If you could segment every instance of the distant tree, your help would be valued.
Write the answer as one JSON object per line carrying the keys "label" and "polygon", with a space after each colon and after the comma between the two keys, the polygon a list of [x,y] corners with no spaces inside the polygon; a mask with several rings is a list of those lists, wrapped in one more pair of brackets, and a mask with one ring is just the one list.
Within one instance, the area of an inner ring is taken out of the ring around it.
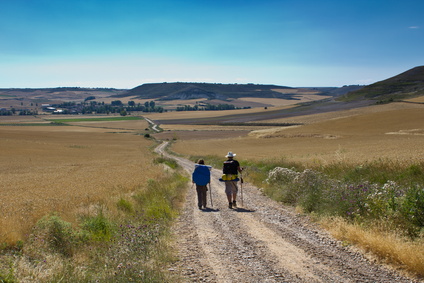
{"label": "distant tree", "polygon": [[88,96],[87,99],[86,97],[84,101],[92,100],[96,99],[95,96]]}
{"label": "distant tree", "polygon": [[117,101],[112,101],[111,104],[113,106],[120,106],[124,104],[119,100],[115,100]]}
{"label": "distant tree", "polygon": [[155,102],[154,101],[150,101],[149,104],[150,108],[154,109],[155,107]]}
{"label": "distant tree", "polygon": [[128,105],[131,106],[135,107],[133,106],[135,106],[135,102],[133,101],[128,101]]}
{"label": "distant tree", "polygon": [[122,116],[126,116],[127,114],[126,110],[121,110],[120,115]]}

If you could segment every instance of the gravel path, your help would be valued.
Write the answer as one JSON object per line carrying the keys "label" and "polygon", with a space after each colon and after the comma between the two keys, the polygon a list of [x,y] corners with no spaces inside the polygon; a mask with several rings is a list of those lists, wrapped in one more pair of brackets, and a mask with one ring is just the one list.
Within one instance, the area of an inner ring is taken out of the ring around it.
{"label": "gravel path", "polygon": [[[247,182],[243,183],[243,206],[239,191],[238,209],[229,209],[224,190],[224,184],[218,181],[222,169],[212,169],[212,181],[211,186],[213,207],[208,194],[208,209],[198,210],[195,190],[193,186],[187,195],[185,207],[174,228],[179,260],[169,270],[179,273],[185,282],[416,282],[370,261],[360,253],[343,246],[315,225],[302,216],[263,195],[260,190]],[[180,157],[168,156],[176,159],[190,174],[194,169],[194,163]],[[159,153],[166,155],[163,151],[166,142],[156,149]]]}

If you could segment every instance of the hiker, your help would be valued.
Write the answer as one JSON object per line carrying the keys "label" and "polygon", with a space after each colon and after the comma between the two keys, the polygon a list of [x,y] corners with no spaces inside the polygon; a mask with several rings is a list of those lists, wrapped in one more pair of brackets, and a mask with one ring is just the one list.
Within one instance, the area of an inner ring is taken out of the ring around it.
{"label": "hiker", "polygon": [[236,201],[238,189],[237,182],[239,182],[238,173],[243,171],[238,161],[233,158],[237,155],[231,151],[225,156],[227,159],[223,164],[223,174],[224,174],[222,178],[225,182],[225,191],[229,204],[229,209],[238,207]]}
{"label": "hiker", "polygon": [[207,198],[207,190],[208,192],[207,186],[210,182],[210,174],[211,166],[209,166],[205,165],[205,163],[203,159],[199,159],[192,174],[192,182],[196,184],[196,188],[198,199],[198,207],[199,209],[206,208]]}

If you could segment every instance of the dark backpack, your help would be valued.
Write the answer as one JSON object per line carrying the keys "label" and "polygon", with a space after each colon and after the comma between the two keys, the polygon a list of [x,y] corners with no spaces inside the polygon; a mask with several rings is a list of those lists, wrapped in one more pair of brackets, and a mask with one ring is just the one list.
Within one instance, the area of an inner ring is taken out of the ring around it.
{"label": "dark backpack", "polygon": [[226,160],[223,165],[223,173],[226,174],[231,174],[236,175],[238,174],[238,170],[239,164],[236,160]]}

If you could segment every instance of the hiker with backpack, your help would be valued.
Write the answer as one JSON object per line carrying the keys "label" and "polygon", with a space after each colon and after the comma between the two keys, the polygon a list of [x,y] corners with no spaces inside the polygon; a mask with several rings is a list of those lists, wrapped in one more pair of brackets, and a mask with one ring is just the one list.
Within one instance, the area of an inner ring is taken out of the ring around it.
{"label": "hiker with backpack", "polygon": [[207,200],[207,190],[208,192],[207,186],[210,182],[210,174],[211,166],[209,166],[205,165],[205,163],[203,159],[199,159],[192,174],[192,181],[195,185],[196,183],[196,188],[198,199],[198,207],[199,209],[206,208]]}
{"label": "hiker with backpack", "polygon": [[229,204],[229,209],[237,207],[236,197],[237,199],[238,188],[237,183],[240,179],[238,177],[238,173],[241,173],[243,169],[240,166],[239,162],[233,158],[237,155],[231,151],[225,156],[227,159],[223,164],[223,174],[222,179],[225,183],[225,191]]}

